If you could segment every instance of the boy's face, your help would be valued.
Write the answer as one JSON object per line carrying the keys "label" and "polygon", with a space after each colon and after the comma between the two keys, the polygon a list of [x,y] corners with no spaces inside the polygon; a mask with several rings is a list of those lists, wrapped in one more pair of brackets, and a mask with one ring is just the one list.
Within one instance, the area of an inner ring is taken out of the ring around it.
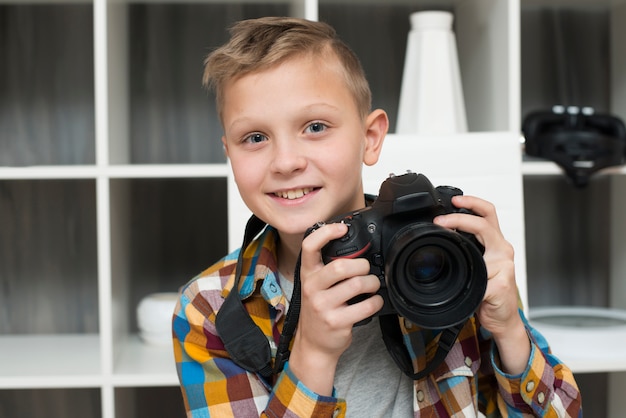
{"label": "boy's face", "polygon": [[364,204],[361,175],[362,163],[372,164],[377,160],[383,135],[373,135],[368,127],[369,121],[362,121],[336,61],[327,57],[311,57],[307,55],[290,59],[280,65],[236,79],[225,86],[222,118],[225,134],[222,139],[231,164],[237,185],[245,203],[258,217],[275,227],[283,234],[301,234],[314,223],[345,212],[361,208]]}

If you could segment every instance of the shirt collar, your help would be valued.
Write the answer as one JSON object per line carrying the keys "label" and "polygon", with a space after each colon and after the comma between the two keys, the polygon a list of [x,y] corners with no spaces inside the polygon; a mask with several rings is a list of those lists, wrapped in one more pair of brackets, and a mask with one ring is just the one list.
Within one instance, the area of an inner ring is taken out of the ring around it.
{"label": "shirt collar", "polygon": [[[272,282],[278,289],[278,292],[282,295],[274,272],[277,270],[276,250],[278,234],[274,227],[267,226],[259,236],[244,250],[242,270],[239,292],[242,300],[251,296],[255,290],[265,279],[269,279],[267,284],[263,287],[270,298],[276,295],[271,295],[271,286]],[[233,264],[232,272],[227,282],[222,291],[222,296],[225,297],[230,293],[234,285],[235,275],[235,267],[241,248],[234,252],[228,257]]]}

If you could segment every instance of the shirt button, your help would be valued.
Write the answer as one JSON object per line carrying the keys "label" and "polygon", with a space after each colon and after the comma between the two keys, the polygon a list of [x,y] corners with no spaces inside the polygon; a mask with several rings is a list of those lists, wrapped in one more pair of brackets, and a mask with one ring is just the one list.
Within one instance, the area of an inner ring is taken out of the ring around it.
{"label": "shirt button", "polygon": [[526,391],[528,392],[532,392],[535,387],[535,385],[534,381],[529,381],[526,386]]}
{"label": "shirt button", "polygon": [[537,401],[538,399],[539,404],[543,404],[545,400],[545,396],[544,392],[539,392],[537,396]]}
{"label": "shirt button", "polygon": [[417,397],[418,402],[423,402],[425,398],[425,396],[422,390],[418,390],[416,395]]}
{"label": "shirt button", "polygon": [[414,324],[410,321],[406,319],[405,318],[404,324],[406,329],[412,329],[413,325]]}
{"label": "shirt button", "polygon": [[273,293],[277,293],[277,288],[275,284],[273,282],[269,287],[271,292]]}
{"label": "shirt button", "polygon": [[466,366],[469,367],[471,367],[473,362],[472,363],[472,359],[468,356],[466,356],[464,361]]}

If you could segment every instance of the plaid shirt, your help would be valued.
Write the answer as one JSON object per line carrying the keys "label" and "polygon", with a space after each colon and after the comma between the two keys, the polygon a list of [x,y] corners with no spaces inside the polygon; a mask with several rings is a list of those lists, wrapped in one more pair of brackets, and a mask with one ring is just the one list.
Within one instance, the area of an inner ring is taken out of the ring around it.
{"label": "plaid shirt", "polygon": [[[232,361],[216,331],[215,318],[226,296],[234,286],[234,273],[239,251],[235,251],[183,286],[173,320],[174,349],[177,368],[188,418],[237,416],[242,417],[344,417],[347,403],[342,398],[320,396],[303,385],[291,371],[288,363],[271,385],[256,374],[247,372]],[[529,416],[552,417],[582,417],[581,397],[571,371],[551,354],[544,338],[528,325],[520,310],[533,346],[527,368],[520,376],[510,376],[499,370],[497,349],[489,335],[473,318],[466,324],[446,359],[432,374],[414,383],[414,417],[524,417]],[[276,231],[270,227],[246,249],[240,294],[251,317],[267,337],[274,355],[286,314],[286,300],[278,284],[276,254]],[[423,369],[436,344],[424,338],[425,333],[405,320],[399,318],[402,331],[416,370]]]}

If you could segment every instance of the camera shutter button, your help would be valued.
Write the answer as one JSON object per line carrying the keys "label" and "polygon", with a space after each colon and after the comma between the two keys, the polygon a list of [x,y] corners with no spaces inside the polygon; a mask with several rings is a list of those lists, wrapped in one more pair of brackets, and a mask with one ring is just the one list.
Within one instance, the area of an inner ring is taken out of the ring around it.
{"label": "camera shutter button", "polygon": [[349,241],[352,237],[352,231],[353,233],[352,224],[348,222],[343,222],[348,228],[348,230],[345,235],[340,238],[340,241],[343,242]]}

